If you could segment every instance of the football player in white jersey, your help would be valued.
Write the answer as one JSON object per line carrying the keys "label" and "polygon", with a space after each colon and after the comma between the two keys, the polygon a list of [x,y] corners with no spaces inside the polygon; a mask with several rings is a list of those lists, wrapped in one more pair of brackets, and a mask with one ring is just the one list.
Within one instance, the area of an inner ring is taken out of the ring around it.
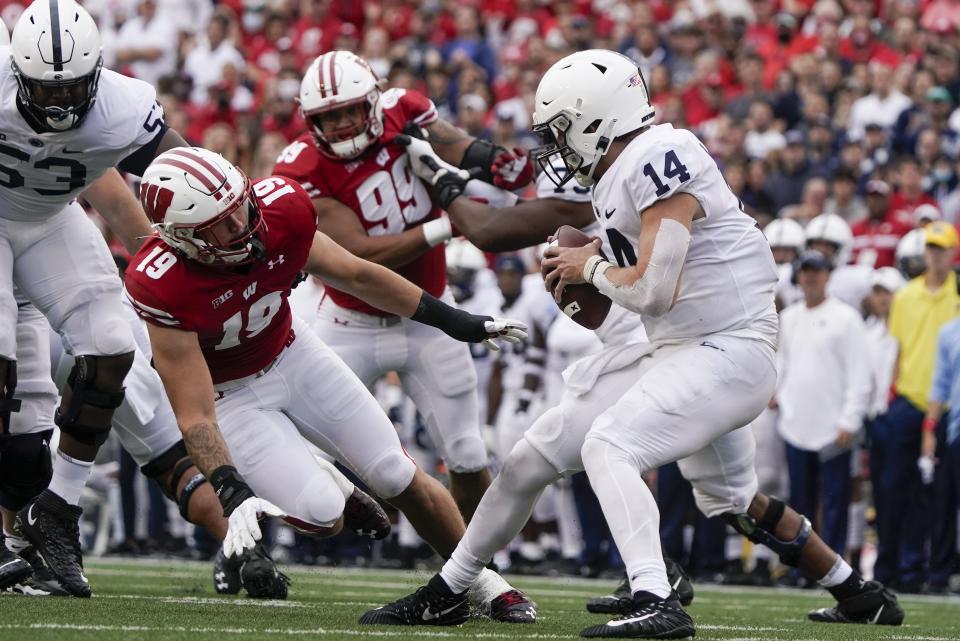
{"label": "football player in white jersey", "polygon": [[773,297],[778,275],[766,240],[724,181],[721,172],[701,142],[690,131],[652,124],[654,113],[642,75],[631,60],[610,51],[587,50],[566,57],[549,69],[538,87],[533,127],[549,142],[541,161],[559,155],[581,185],[593,185],[593,203],[617,264],[599,256],[599,241],[581,248],[549,248],[543,265],[546,285],[558,297],[566,285],[588,282],[621,306],[642,315],[652,348],[624,369],[605,375],[604,388],[620,390],[617,401],[594,407],[596,415],[582,449],[583,462],[626,565],[634,595],[634,610],[621,618],[582,630],[583,637],[666,637],[693,635],[693,620],[681,608],[667,580],[659,548],[657,507],[641,473],[675,460],[693,486],[698,507],[708,516],[724,516],[737,531],[779,553],[781,560],[810,576],[837,598],[837,607],[811,612],[810,618],[821,621],[899,624],[904,616],[894,596],[877,582],[866,582],[812,531],[808,519],[757,491],[752,432],[741,427],[759,415],[773,393],[776,377],[774,358],[778,326]]}
{"label": "football player in white jersey", "polygon": [[76,596],[90,596],[90,587],[82,571],[78,529],[78,498],[91,470],[93,458],[109,432],[113,411],[123,401],[123,380],[133,361],[133,339],[121,308],[121,285],[103,237],[74,199],[82,192],[132,252],[150,232],[145,215],[114,167],[139,174],[155,155],[170,147],[186,145],[181,136],[166,126],[152,86],[102,68],[100,35],[92,18],[75,0],[37,0],[26,9],[13,30],[10,48],[0,48],[0,127],[5,135],[0,145],[0,421],[7,432],[10,413],[16,411],[16,341],[17,305],[13,294],[14,284],[45,315],[76,362],[55,419],[62,433],[49,487],[18,513],[18,529],[38,550],[65,588]]}
{"label": "football player in white jersey", "polygon": [[[429,603],[453,602],[477,580],[486,564],[519,533],[528,520],[544,488],[566,474],[582,471],[581,447],[598,408],[617,399],[598,384],[602,374],[616,371],[649,349],[640,317],[615,304],[596,334],[604,348],[574,364],[564,372],[565,389],[559,403],[540,416],[516,444],[478,506],[476,515],[451,558],[422,591],[379,608],[395,613],[414,612],[416,616],[405,617],[408,625],[426,624],[420,617]],[[590,204],[590,188],[566,183],[557,187],[543,172],[537,179],[537,200],[520,200],[508,193],[495,198],[488,186],[480,186],[465,173],[443,162],[425,140],[406,138],[412,169],[432,187],[436,196],[464,236],[488,251],[511,251],[537,243],[564,223],[589,230],[597,222]],[[631,611],[633,606],[627,578],[614,594],[591,600],[588,610],[606,612]],[[693,599],[693,587],[675,562],[665,559],[671,586],[678,590],[684,605]],[[560,163],[553,166],[552,172],[561,174],[567,169]],[[605,243],[603,251],[612,256],[613,248]],[[483,196],[485,203],[467,197]]]}

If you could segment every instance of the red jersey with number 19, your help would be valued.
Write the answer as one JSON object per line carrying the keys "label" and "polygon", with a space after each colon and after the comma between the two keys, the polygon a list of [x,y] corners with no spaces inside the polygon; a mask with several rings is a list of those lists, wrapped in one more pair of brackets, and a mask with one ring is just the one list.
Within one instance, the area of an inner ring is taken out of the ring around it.
{"label": "red jersey with number 19", "polygon": [[248,376],[268,366],[292,339],[292,317],[287,298],[294,280],[305,264],[316,231],[316,214],[310,198],[297,182],[280,177],[272,176],[253,182],[253,191],[258,201],[266,230],[261,237],[266,251],[263,260],[232,270],[212,267],[190,259],[174,250],[156,235],[148,239],[130,262],[125,278],[127,295],[141,319],[158,326],[197,333],[200,345],[215,384]]}
{"label": "red jersey with number 19", "polygon": [[[330,197],[352,209],[369,237],[396,234],[441,216],[443,210],[433,203],[427,187],[412,171],[404,148],[392,141],[410,122],[426,127],[437,120],[437,109],[428,98],[416,91],[390,88],[381,95],[384,132],[378,141],[355,160],[334,160],[322,154],[317,148],[310,133],[303,134],[280,154],[273,173],[298,181],[312,198]],[[446,286],[446,270],[444,247],[439,245],[403,266],[395,268],[396,272],[413,282],[432,295],[440,297]],[[327,286],[326,292],[339,306],[380,316],[385,313],[344,292]]]}

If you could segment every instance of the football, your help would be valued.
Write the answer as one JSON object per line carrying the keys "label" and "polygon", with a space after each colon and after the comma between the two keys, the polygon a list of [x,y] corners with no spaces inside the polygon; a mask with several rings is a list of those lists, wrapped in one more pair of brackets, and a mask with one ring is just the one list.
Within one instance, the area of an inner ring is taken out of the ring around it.
{"label": "football", "polygon": [[[592,284],[584,283],[575,285],[568,285],[563,292],[559,305],[562,312],[582,326],[592,330],[598,328],[608,315],[612,302],[609,298],[602,294]],[[579,247],[589,244],[594,238],[571,226],[565,225],[558,229],[554,236],[554,243],[561,247]]]}

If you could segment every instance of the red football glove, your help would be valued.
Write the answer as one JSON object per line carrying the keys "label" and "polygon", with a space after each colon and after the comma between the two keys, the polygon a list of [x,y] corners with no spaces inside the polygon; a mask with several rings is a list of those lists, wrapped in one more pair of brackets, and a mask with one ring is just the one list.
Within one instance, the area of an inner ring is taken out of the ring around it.
{"label": "red football glove", "polygon": [[512,151],[504,150],[496,155],[491,165],[491,172],[494,177],[493,181],[496,186],[506,190],[513,190],[523,187],[531,182],[534,176],[533,164],[526,150],[515,146]]}

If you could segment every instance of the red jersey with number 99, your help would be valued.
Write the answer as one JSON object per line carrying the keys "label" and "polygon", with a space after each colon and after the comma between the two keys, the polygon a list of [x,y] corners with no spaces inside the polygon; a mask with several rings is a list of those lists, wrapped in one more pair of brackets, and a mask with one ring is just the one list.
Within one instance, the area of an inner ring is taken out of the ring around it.
{"label": "red jersey with number 99", "polygon": [[294,280],[305,264],[316,231],[316,214],[310,198],[296,182],[280,177],[272,176],[253,182],[253,191],[258,201],[266,230],[263,236],[265,255],[262,260],[234,269],[212,267],[186,257],[172,248],[157,236],[149,238],[130,262],[124,279],[127,295],[141,318],[154,325],[196,333],[214,384],[249,376],[269,365],[292,339],[292,317],[287,298]]}
{"label": "red jersey with number 99", "polygon": [[[330,197],[345,205],[354,212],[369,236],[397,234],[440,216],[443,210],[434,204],[426,185],[412,172],[405,149],[391,141],[411,122],[425,126],[437,121],[437,112],[433,102],[415,90],[389,89],[382,94],[380,99],[383,110],[384,135],[358,158],[351,160],[336,160],[323,155],[317,148],[310,133],[303,134],[280,154],[273,172],[298,181],[312,198]],[[434,296],[440,296],[446,287],[446,270],[444,247],[439,245],[395,271]],[[381,315],[385,313],[342,291],[327,286],[326,293],[340,306],[370,314]]]}

